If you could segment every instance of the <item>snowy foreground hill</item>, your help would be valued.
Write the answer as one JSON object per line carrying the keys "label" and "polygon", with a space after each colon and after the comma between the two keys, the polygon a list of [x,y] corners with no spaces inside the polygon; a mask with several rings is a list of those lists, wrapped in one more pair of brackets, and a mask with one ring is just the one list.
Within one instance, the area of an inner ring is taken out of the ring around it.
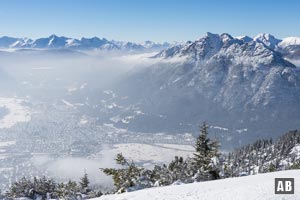
{"label": "snowy foreground hill", "polygon": [[[208,200],[244,200],[242,199],[253,200],[293,200],[300,199],[300,192],[299,188],[300,178],[300,170],[291,170],[285,171],[249,176],[236,178],[231,178],[220,180],[180,185],[175,185],[163,187],[140,190],[139,191],[120,194],[108,195],[95,199],[96,200],[158,200]],[[295,194],[283,195],[275,195],[274,182],[274,178],[295,178]]]}

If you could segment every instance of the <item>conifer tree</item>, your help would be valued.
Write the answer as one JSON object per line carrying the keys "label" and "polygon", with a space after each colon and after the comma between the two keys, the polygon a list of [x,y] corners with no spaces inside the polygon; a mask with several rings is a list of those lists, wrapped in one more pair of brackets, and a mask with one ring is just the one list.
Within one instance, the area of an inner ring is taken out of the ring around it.
{"label": "conifer tree", "polygon": [[219,155],[218,149],[220,144],[216,141],[218,140],[213,141],[212,142],[208,136],[208,130],[209,126],[208,126],[205,121],[200,128],[200,133],[196,141],[195,148],[194,159],[193,157],[194,163],[194,165],[196,172],[195,180],[200,181],[206,180],[215,179],[219,178],[219,172],[216,159],[214,162],[212,159],[215,158],[217,159]]}
{"label": "conifer tree", "polygon": [[272,172],[276,171],[276,167],[272,162],[269,166],[269,167],[268,171],[271,172]]}
{"label": "conifer tree", "polygon": [[204,122],[202,126],[200,128],[200,133],[196,141],[195,148],[194,159],[194,163],[196,167],[200,169],[202,168],[205,170],[206,170],[210,162],[210,160],[209,155],[211,151],[209,143],[210,143],[210,139],[208,137],[208,127],[206,123]]}
{"label": "conifer tree", "polygon": [[84,190],[84,193],[86,193],[88,189],[90,181],[89,180],[88,175],[85,170],[84,174],[85,175],[81,178],[79,183],[82,190]]}
{"label": "conifer tree", "polygon": [[122,154],[117,154],[116,160],[117,164],[119,164],[123,166],[123,168],[121,169],[108,168],[100,169],[107,175],[111,175],[113,179],[114,183],[115,186],[119,193],[125,192],[127,189],[136,185],[136,181],[141,177],[142,173],[141,172],[145,169],[137,167],[133,161],[130,161],[125,158]]}

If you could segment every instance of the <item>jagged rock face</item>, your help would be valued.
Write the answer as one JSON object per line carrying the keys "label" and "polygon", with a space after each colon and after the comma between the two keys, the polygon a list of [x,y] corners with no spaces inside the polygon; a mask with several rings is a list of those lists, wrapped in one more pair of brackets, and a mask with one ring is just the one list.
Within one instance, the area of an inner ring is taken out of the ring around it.
{"label": "jagged rock face", "polygon": [[[278,52],[279,52],[285,57],[289,59],[296,60],[300,59],[300,38],[296,37],[288,37],[281,40],[276,38],[272,35],[268,34],[260,34],[253,38],[254,41],[259,42],[263,44],[267,47]],[[248,40],[249,43],[249,37],[244,41]]]}
{"label": "jagged rock face", "polygon": [[257,42],[263,43],[264,44],[271,49],[273,49],[274,50],[282,40],[275,38],[273,35],[269,34],[260,34],[255,37],[254,38],[253,40]]}
{"label": "jagged rock face", "polygon": [[[174,76],[174,72],[169,72],[162,77],[171,77],[163,87],[175,87],[179,85],[183,86],[187,89],[191,88],[196,89],[199,94],[206,93],[206,96],[214,101],[221,103],[225,109],[234,109],[236,104],[253,107],[258,106],[262,104],[266,106],[273,102],[271,96],[277,96],[282,104],[288,99],[297,101],[299,97],[294,97],[295,92],[299,92],[299,71],[295,66],[284,59],[281,54],[268,48],[262,43],[253,41],[249,42],[242,42],[226,34],[219,35],[209,34],[201,39],[183,47],[179,51],[177,48],[175,53],[170,53],[171,57],[180,56],[187,56],[186,62],[192,66],[190,70],[190,76],[186,76],[186,73]],[[285,86],[289,86],[287,89],[294,92],[286,92],[281,96],[279,95],[278,90]],[[171,59],[167,52],[171,49],[168,49],[156,55]],[[185,68],[186,64],[180,65],[177,64],[176,72],[180,68]]]}
{"label": "jagged rock face", "polygon": [[[162,62],[134,72],[127,77],[122,90],[130,91],[136,101],[145,108],[153,112],[161,113],[167,116],[169,125],[178,128],[177,124],[198,123],[205,120],[231,128],[240,128],[245,127],[254,132],[242,137],[249,139],[258,133],[263,138],[290,129],[298,128],[300,124],[300,69],[284,59],[283,55],[260,41],[251,40],[246,42],[241,39],[237,39],[227,34],[220,35],[208,33],[206,36],[194,42],[172,47],[162,51],[156,55]],[[182,58],[179,62],[166,62]]]}

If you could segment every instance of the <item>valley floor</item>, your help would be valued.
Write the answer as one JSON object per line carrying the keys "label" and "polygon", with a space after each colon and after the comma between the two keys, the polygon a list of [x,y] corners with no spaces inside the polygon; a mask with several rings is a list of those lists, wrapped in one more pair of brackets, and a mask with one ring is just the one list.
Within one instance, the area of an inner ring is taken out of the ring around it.
{"label": "valley floor", "polygon": [[[180,185],[174,185],[170,186],[146,189],[133,192],[103,196],[93,200],[166,200],[245,200],[293,200],[300,199],[300,191],[299,187],[300,183],[300,170],[288,170],[290,171],[285,171],[262,174],[250,176],[234,178],[205,182]],[[275,187],[274,178],[295,178],[295,194],[283,195],[274,195]]]}

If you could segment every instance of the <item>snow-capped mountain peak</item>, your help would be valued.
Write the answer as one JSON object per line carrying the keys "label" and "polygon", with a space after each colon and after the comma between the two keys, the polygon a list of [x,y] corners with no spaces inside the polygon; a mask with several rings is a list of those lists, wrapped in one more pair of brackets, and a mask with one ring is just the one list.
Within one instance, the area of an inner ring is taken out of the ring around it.
{"label": "snow-capped mountain peak", "polygon": [[[187,43],[184,45],[179,45],[175,47],[171,47],[164,50],[159,53],[156,57],[167,57],[169,58],[173,56],[188,56],[196,60],[200,61],[204,61],[209,59],[214,56],[230,57],[235,60],[243,60],[243,62],[256,62],[257,64],[262,62],[266,63],[269,57],[268,63],[272,62],[272,58],[277,58],[278,56],[276,52],[265,46],[263,42],[255,40],[250,40],[250,38],[245,37],[240,39],[232,37],[230,34],[224,33],[220,35],[211,33],[208,32],[206,35],[193,42]],[[268,39],[273,37],[267,35]]]}
{"label": "snow-capped mountain peak", "polygon": [[270,48],[272,49],[276,49],[275,48],[278,44],[279,42],[280,44],[281,40],[276,38],[272,35],[268,33],[262,33],[260,34],[259,34],[252,39],[255,41],[260,42],[264,44]]}
{"label": "snow-capped mountain peak", "polygon": [[179,52],[179,56],[184,56],[188,55],[193,57],[194,59],[199,60],[205,59],[210,57],[220,50],[223,44],[223,41],[227,42],[232,39],[231,36],[225,35],[220,35],[207,32],[205,36],[200,38],[194,42],[184,45]]}

